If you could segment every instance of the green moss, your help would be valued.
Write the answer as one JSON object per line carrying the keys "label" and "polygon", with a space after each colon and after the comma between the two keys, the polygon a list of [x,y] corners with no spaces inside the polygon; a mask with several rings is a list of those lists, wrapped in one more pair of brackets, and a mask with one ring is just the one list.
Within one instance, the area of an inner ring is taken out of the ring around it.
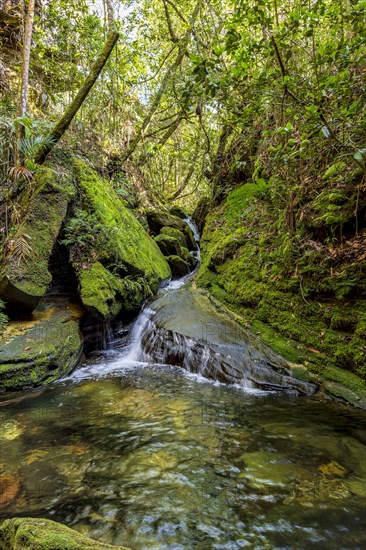
{"label": "green moss", "polygon": [[113,318],[122,310],[138,309],[144,300],[158,289],[160,283],[172,275],[168,264],[156,243],[149,235],[119,197],[110,182],[103,180],[89,167],[75,159],[74,165],[78,187],[80,191],[84,225],[89,215],[95,222],[99,229],[99,238],[94,239],[89,236],[88,261],[82,261],[78,258],[73,262],[80,285],[80,294],[84,306],[100,318]]}
{"label": "green moss", "polygon": [[[21,223],[15,230],[10,240],[10,246],[15,247],[16,243],[26,242],[29,247],[21,257],[16,254],[9,254],[3,261],[0,278],[0,296],[10,304],[30,309],[34,309],[45,292],[51,280],[51,275],[48,269],[48,261],[66,213],[69,201],[74,192],[71,183],[66,177],[64,186],[60,186],[57,182],[58,175],[52,170],[44,167],[37,173],[35,185],[37,189],[31,194],[21,199],[26,202],[27,212]],[[28,247],[23,244],[23,250]]]}
{"label": "green moss", "polygon": [[120,265],[120,269],[124,269],[126,273],[133,274],[137,272],[145,277],[150,287],[155,291],[162,280],[170,278],[169,267],[157,245],[133,215],[122,202],[109,182],[100,178],[92,169],[78,160],[74,160],[74,164],[78,187],[81,193],[84,207],[91,213],[95,213],[106,228],[110,228],[109,239],[106,239],[105,246],[106,251],[110,256],[114,256],[113,260]]}
{"label": "green moss", "polygon": [[178,277],[183,276],[189,273],[190,269],[190,265],[182,258],[176,255],[172,255],[167,257],[167,260],[171,269],[173,275],[174,275]]}
{"label": "green moss", "polygon": [[188,248],[187,247],[187,245],[186,238],[183,232],[178,229],[171,227],[163,227],[160,232],[161,235],[166,235],[174,238],[179,242],[180,246]]}
{"label": "green moss", "polygon": [[[317,252],[309,253],[306,259],[297,258],[296,248],[290,238],[274,229],[274,220],[269,204],[261,200],[261,192],[265,197],[266,187],[262,191],[254,184],[246,184],[228,195],[227,200],[208,215],[201,243],[202,261],[197,278],[198,285],[209,289],[213,295],[243,317],[244,322],[250,322],[251,330],[278,353],[292,362],[304,364],[310,376],[316,376],[320,383],[337,373],[337,384],[348,386],[350,391],[362,392],[366,387],[366,354],[365,344],[366,322],[364,299],[354,297],[355,292],[362,296],[361,288],[364,280],[363,266],[344,266],[344,273],[332,272],[323,263],[322,255]],[[354,295],[346,299],[338,300],[336,296]],[[339,372],[343,372],[344,376],[340,382]],[[326,289],[326,298],[320,294]],[[299,374],[303,378],[303,369]]]}
{"label": "green moss", "polygon": [[78,322],[72,319],[70,311],[60,311],[53,312],[51,317],[28,328],[25,326],[23,331],[12,339],[0,344],[0,390],[15,390],[47,384],[58,378],[67,374],[79,363],[83,350],[83,344]]}
{"label": "green moss", "polygon": [[6,519],[0,527],[0,550],[101,550],[114,549],[119,550],[123,550],[125,547],[117,546],[112,546],[89,538],[63,525],[47,519],[29,518]]}
{"label": "green moss", "polygon": [[174,237],[169,235],[160,234],[154,238],[155,241],[158,245],[160,249],[165,256],[172,255],[180,255],[181,246],[178,240]]}
{"label": "green moss", "polygon": [[132,280],[128,278],[121,278],[113,274],[100,263],[96,262],[85,268],[78,268],[77,273],[81,287],[81,291],[80,295],[84,306],[95,315],[103,319],[113,318],[117,316],[122,309],[127,311],[138,309],[143,301],[152,294],[150,287],[142,277]]}
{"label": "green moss", "polygon": [[178,205],[176,205],[169,209],[171,214],[180,218],[183,219],[187,218],[188,216],[186,212],[183,208]]}

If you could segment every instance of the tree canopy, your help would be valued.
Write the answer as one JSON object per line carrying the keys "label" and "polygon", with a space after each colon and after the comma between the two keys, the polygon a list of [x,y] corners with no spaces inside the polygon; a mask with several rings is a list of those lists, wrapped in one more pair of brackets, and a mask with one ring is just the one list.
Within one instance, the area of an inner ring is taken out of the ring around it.
{"label": "tree canopy", "polygon": [[[356,219],[363,206],[364,180],[358,176],[365,169],[365,64],[364,1],[328,0],[309,1],[219,0],[201,1],[137,0],[133,2],[114,3],[116,28],[120,38],[98,80],[63,139],[67,147],[88,155],[106,174],[123,169],[140,182],[141,188],[152,200],[166,202],[181,200],[193,205],[202,194],[218,199],[229,190],[233,182],[269,180],[277,207],[285,210],[289,229],[294,229],[298,216],[304,215],[302,204],[320,196],[323,179],[334,173],[339,180],[353,181],[357,192],[352,205]],[[33,150],[34,141],[47,134],[77,94],[105,42],[110,24],[110,12],[101,2],[56,0],[36,3],[30,62],[27,114],[23,117],[16,114],[17,92],[20,83],[23,31],[26,13],[16,2],[1,2],[0,23],[3,58],[1,63],[2,185],[6,185],[10,169],[14,163],[16,127],[24,127],[26,140],[22,149]],[[322,214],[331,231],[339,231],[343,221],[336,198]],[[346,192],[338,185],[336,195]]]}

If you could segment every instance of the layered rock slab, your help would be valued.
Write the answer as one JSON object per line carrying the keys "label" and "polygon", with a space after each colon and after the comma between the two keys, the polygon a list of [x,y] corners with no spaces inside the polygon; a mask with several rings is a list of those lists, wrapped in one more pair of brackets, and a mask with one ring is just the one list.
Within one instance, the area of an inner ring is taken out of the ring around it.
{"label": "layered rock slab", "polygon": [[143,337],[143,346],[146,353],[156,362],[181,366],[187,370],[224,383],[245,385],[263,390],[280,392],[298,395],[311,395],[317,392],[317,385],[293,377],[291,365],[264,345],[253,335],[238,324],[215,305],[206,293],[188,287],[184,287],[167,294],[154,302],[151,307],[155,312]]}

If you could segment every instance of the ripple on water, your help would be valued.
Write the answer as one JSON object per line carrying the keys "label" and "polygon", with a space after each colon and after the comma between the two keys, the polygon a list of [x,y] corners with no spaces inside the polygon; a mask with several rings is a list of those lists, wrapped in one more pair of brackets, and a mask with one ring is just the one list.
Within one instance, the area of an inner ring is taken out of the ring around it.
{"label": "ripple on water", "polygon": [[96,378],[97,364],[92,369],[29,398],[1,407],[2,416],[0,480],[3,484],[3,499],[0,505],[0,516],[33,515],[62,521],[82,532],[108,543],[129,545],[135,549],[313,548],[363,548],[365,541],[365,487],[366,463],[364,423],[365,413],[330,403],[320,403],[303,398],[281,397],[244,393],[241,388],[230,388],[194,378],[172,368],[134,365],[129,369],[113,370],[104,378]]}

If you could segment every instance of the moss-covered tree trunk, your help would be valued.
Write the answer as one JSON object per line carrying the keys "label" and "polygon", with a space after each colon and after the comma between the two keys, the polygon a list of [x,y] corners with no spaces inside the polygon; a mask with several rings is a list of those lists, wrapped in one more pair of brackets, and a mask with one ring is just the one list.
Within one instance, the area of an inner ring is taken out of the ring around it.
{"label": "moss-covered tree trunk", "polygon": [[85,100],[96,81],[111,53],[120,35],[115,31],[111,31],[108,36],[105,44],[97,59],[92,67],[90,72],[79,91],[67,110],[50,133],[50,140],[48,140],[47,145],[37,152],[34,159],[36,163],[41,164],[44,162],[47,156],[66,131],[77,113]]}

